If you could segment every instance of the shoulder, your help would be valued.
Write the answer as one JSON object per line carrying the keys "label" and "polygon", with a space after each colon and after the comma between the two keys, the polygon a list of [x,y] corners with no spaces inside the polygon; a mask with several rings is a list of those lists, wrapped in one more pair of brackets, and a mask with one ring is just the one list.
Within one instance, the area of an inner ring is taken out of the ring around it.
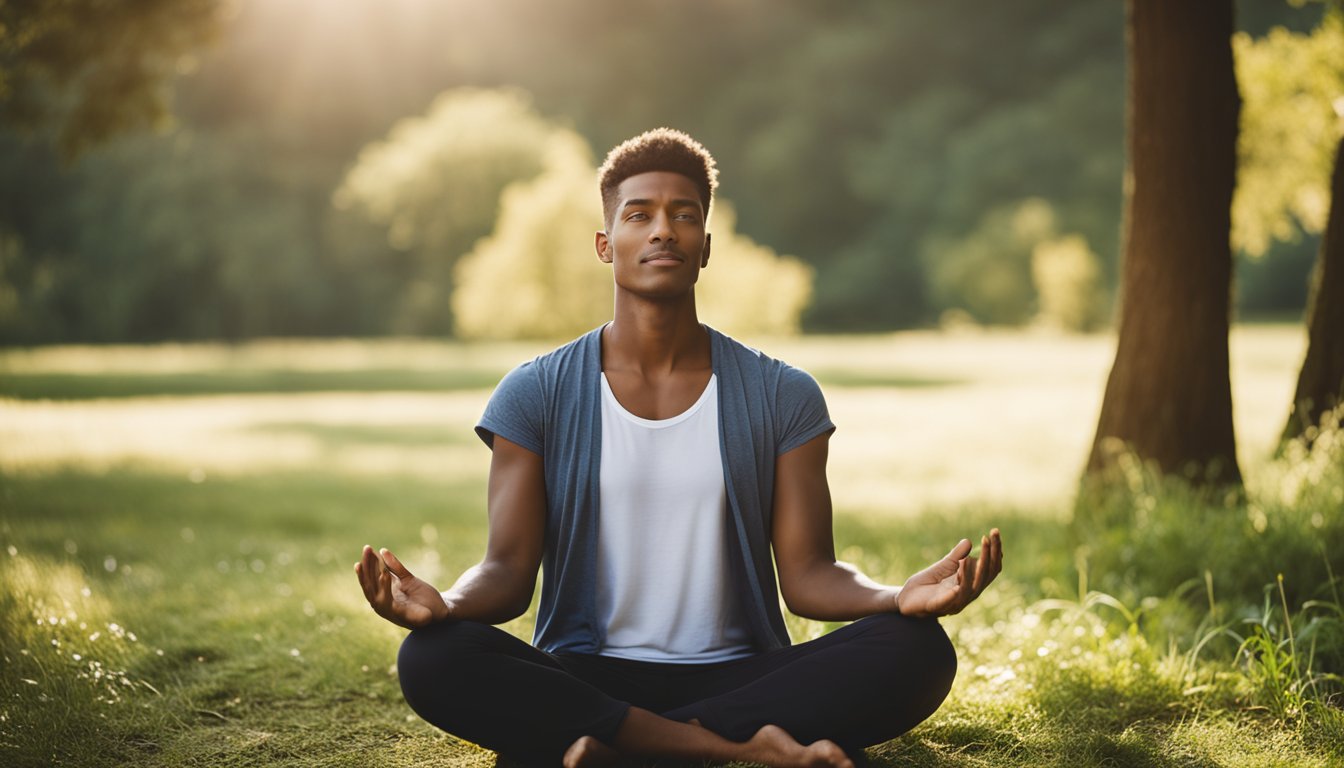
{"label": "shoulder", "polygon": [[583,365],[596,353],[600,357],[600,327],[552,350],[520,364],[505,374],[496,388],[496,393],[504,392],[513,394],[526,393],[548,396],[570,375],[582,372]]}
{"label": "shoulder", "polygon": [[553,384],[568,375],[581,372],[585,363],[589,363],[596,358],[599,362],[602,326],[593,330],[530,361],[519,366],[516,370],[526,367],[532,371],[532,375],[544,384]]}
{"label": "shoulder", "polygon": [[600,328],[573,341],[515,367],[502,378],[489,399],[476,431],[488,445],[493,445],[493,435],[500,435],[537,453],[541,453],[551,416],[582,395],[582,377],[594,375],[589,364],[595,359],[600,360]]}
{"label": "shoulder", "polygon": [[817,399],[822,397],[821,389],[815,378],[805,370],[773,357],[709,327],[710,334],[716,339],[717,350],[729,357],[736,366],[744,375],[759,379],[769,394],[779,399],[791,401]]}

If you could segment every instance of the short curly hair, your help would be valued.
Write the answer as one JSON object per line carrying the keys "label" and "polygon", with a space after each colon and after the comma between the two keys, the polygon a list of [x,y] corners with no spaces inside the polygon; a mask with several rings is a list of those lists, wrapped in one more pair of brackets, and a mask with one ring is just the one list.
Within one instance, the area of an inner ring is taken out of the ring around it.
{"label": "short curly hair", "polygon": [[708,216],[717,182],[718,173],[715,160],[701,144],[684,132],[664,127],[660,127],[643,133],[621,143],[610,151],[598,172],[605,224],[610,227],[615,207],[618,203],[617,192],[619,185],[628,178],[645,172],[662,171],[678,173],[688,177],[697,187],[705,215]]}

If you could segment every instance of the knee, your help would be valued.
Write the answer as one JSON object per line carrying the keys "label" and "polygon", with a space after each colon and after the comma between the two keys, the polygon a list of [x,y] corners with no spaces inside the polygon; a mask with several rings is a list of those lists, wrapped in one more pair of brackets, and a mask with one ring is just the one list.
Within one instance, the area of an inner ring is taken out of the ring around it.
{"label": "knee", "polygon": [[408,703],[418,712],[439,698],[437,692],[453,687],[448,682],[457,678],[462,668],[481,644],[478,630],[484,628],[471,622],[442,622],[414,630],[403,640],[397,656],[397,672],[403,694]]}
{"label": "knee", "polygon": [[956,653],[946,633],[935,618],[915,618],[893,614],[879,619],[873,630],[875,642],[883,649],[882,673],[889,693],[878,708],[884,713],[874,731],[864,740],[866,744],[873,744],[893,738],[911,729],[934,714],[949,695],[957,670]]}
{"label": "knee", "polygon": [[912,654],[921,661],[923,685],[917,715],[921,721],[932,715],[942,704],[950,693],[956,674],[958,664],[955,649],[945,631],[935,618],[911,619],[914,624]]}
{"label": "knee", "polygon": [[884,614],[873,618],[876,625],[873,629],[881,638],[880,644],[885,648],[894,673],[906,684],[915,683],[919,689],[927,692],[930,705],[929,714],[937,708],[950,692],[957,670],[956,652],[947,634],[936,619],[911,617],[898,614]]}

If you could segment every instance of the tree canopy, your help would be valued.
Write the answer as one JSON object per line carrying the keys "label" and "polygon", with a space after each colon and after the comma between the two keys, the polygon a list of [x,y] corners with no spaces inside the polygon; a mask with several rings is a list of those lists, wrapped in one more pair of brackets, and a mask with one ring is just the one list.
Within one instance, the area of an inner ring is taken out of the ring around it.
{"label": "tree canopy", "polygon": [[[528,145],[540,119],[598,152],[657,124],[688,130],[715,153],[739,231],[776,252],[794,254],[815,276],[803,328],[838,331],[882,330],[936,324],[950,309],[982,322],[1032,322],[1058,302],[1062,284],[1106,307],[1115,285],[1123,166],[1124,27],[1120,4],[1030,0],[1010,4],[878,2],[821,5],[800,0],[691,0],[673,7],[642,0],[555,4],[502,0],[487,4],[357,0],[238,0],[220,8],[205,0],[108,3],[35,1],[0,3],[5,128],[0,134],[0,235],[5,245],[0,343],[283,335],[450,332],[453,263],[494,229],[498,193],[476,194],[489,174],[491,189],[541,173],[537,160],[469,169],[469,159]],[[947,273],[993,243],[991,233],[1027,201],[1049,206],[1054,238],[1068,238],[1085,280],[1049,278],[1061,258],[1033,257],[1037,244],[1006,247],[995,279]],[[1300,311],[1315,236],[1308,229],[1300,244],[1271,244],[1257,265],[1240,273],[1238,288],[1259,311]],[[1299,35],[1314,29],[1321,10],[1261,0],[1240,4],[1237,18],[1251,41],[1279,24]],[[469,107],[463,88],[507,90],[515,115],[532,114],[534,128],[494,135],[488,106]],[[176,125],[156,133],[123,133],[155,119],[150,104],[172,104]],[[143,121],[95,119],[103,107],[75,111],[84,93]],[[139,90],[92,87],[116,71]],[[677,44],[649,48],[644,30],[652,26]],[[403,160],[413,144],[426,164],[411,167]],[[55,67],[50,49],[84,65]],[[69,164],[54,147],[86,149]],[[986,304],[990,284],[1010,298]],[[48,13],[65,22],[36,25]]]}
{"label": "tree canopy", "polygon": [[162,125],[170,116],[166,101],[167,81],[174,74],[193,69],[197,50],[212,39],[218,28],[220,0],[139,0],[133,3],[103,2],[99,0],[5,0],[0,3],[0,111],[8,125],[48,133],[66,156],[74,155],[113,136],[140,127]]}

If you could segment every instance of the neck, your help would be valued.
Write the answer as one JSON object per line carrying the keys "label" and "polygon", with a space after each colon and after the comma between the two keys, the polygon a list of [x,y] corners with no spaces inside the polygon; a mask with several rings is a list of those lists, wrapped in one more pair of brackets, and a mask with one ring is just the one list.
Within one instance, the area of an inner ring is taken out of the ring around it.
{"label": "neck", "polygon": [[709,335],[698,321],[693,294],[680,301],[658,302],[637,299],[617,293],[613,321],[602,334],[603,369],[608,370],[632,369],[644,374],[666,373],[681,368],[708,368],[710,359]]}

